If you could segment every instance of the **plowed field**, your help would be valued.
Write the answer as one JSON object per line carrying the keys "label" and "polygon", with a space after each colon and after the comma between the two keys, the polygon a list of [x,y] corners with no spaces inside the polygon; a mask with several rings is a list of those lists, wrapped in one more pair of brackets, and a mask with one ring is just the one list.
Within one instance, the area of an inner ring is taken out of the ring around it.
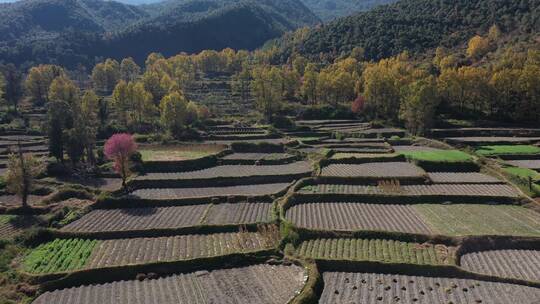
{"label": "plowed field", "polygon": [[304,285],[304,272],[302,268],[295,266],[284,266],[256,265],[247,267],[218,270],[209,272],[203,271],[192,273],[175,275],[157,279],[140,281],[136,280],[128,281],[120,281],[98,285],[90,285],[54,291],[45,293],[35,300],[33,304],[99,304],[181,304],[233,303],[246,304],[283,304],[289,302]]}
{"label": "plowed field", "polygon": [[422,219],[412,206],[407,205],[374,204],[352,203],[346,203],[342,202],[330,203],[308,203],[296,205],[286,211],[286,218],[295,225],[301,227],[319,230],[342,230],[347,231],[366,230],[387,231],[430,234],[432,231]]}
{"label": "plowed field", "polygon": [[467,270],[479,273],[502,277],[522,279],[527,280],[540,282],[540,250],[490,250],[488,251],[474,252],[463,255],[460,260],[461,267]]}
{"label": "plowed field", "polygon": [[309,174],[312,170],[310,163],[306,161],[300,161],[294,163],[282,165],[223,165],[195,171],[172,173],[149,173],[135,178],[138,180],[174,180],[197,179],[203,179],[223,177],[246,177],[272,175],[286,175]]}
{"label": "plowed field", "polygon": [[536,170],[540,170],[540,160],[511,160],[513,161],[508,161],[506,162],[514,166],[526,168]]}
{"label": "plowed field", "polygon": [[351,177],[374,177],[389,178],[412,177],[421,178],[425,173],[422,169],[410,163],[404,162],[380,162],[378,163],[352,164],[332,164],[322,169],[321,176],[328,176]]}
{"label": "plowed field", "polygon": [[140,189],[132,192],[132,195],[142,199],[147,199],[166,200],[173,199],[196,198],[222,196],[259,196],[276,194],[286,189],[289,185],[289,183],[277,183],[273,184],[264,184],[246,185],[222,187],[208,187],[186,188],[170,188],[148,189]]}
{"label": "plowed field", "polygon": [[518,285],[451,278],[429,277],[383,274],[364,273],[325,272],[323,276],[325,286],[319,303],[329,304],[338,303],[382,303],[387,304],[394,303],[447,304],[451,303],[458,304],[495,303],[499,304],[520,303],[537,303],[540,299],[540,289]]}
{"label": "plowed field", "polygon": [[434,183],[447,184],[469,184],[467,183],[476,184],[502,183],[502,181],[494,177],[485,174],[474,172],[429,172],[428,176]]}

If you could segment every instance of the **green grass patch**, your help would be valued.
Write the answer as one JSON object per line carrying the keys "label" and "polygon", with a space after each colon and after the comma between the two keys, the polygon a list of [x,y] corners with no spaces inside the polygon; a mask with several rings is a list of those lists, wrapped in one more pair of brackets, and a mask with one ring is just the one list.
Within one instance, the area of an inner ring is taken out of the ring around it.
{"label": "green grass patch", "polygon": [[472,156],[462,151],[456,150],[431,150],[429,151],[404,151],[399,153],[403,155],[407,158],[411,160],[431,162],[460,162],[458,163],[467,162],[472,162],[473,160]]}
{"label": "green grass patch", "polygon": [[491,205],[469,204],[421,204],[413,206],[423,217],[436,234],[452,236],[477,235],[501,235],[524,236],[540,236],[540,215],[533,211],[523,207],[512,205]]}
{"label": "green grass patch", "polygon": [[141,154],[143,161],[170,161],[187,160],[200,158],[215,154],[225,149],[219,145],[187,145],[185,146],[162,146],[144,147],[139,150]]}
{"label": "green grass patch", "polygon": [[509,154],[507,155],[516,154],[516,155],[523,154],[540,154],[540,148],[532,145],[486,145],[478,148],[475,152],[480,155],[487,156],[492,156],[504,154]]}
{"label": "green grass patch", "polygon": [[455,265],[455,247],[448,247],[444,245],[424,244],[391,240],[375,239],[360,239],[336,238],[334,239],[314,239],[303,242],[297,250],[297,254],[305,258],[335,260],[370,261],[388,263],[401,263],[425,265]]}
{"label": "green grass patch", "polygon": [[54,241],[40,245],[29,253],[25,258],[22,264],[24,270],[30,273],[43,274],[62,272],[80,269],[84,267],[98,241],[94,240],[72,239],[55,239]]}

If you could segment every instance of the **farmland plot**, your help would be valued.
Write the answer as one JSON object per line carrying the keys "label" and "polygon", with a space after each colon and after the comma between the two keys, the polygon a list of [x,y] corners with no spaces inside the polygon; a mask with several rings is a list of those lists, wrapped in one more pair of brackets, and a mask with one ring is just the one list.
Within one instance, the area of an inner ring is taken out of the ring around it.
{"label": "farmland plot", "polygon": [[379,159],[386,159],[391,160],[399,157],[399,155],[398,154],[390,153],[357,153],[351,152],[353,153],[347,153],[339,152],[332,155],[330,159],[346,159],[350,158],[365,159],[377,159],[378,163],[382,161]]}
{"label": "farmland plot", "polygon": [[191,205],[189,206],[168,207],[156,208],[141,208],[94,210],[84,216],[78,220],[71,223],[62,228],[62,230],[72,232],[88,232],[121,231],[155,229],[178,228],[198,225],[208,205]]}
{"label": "farmland plot", "polygon": [[513,187],[505,184],[444,184],[422,185],[402,185],[393,189],[388,189],[383,187],[360,185],[332,184],[318,184],[304,187],[299,190],[300,193],[340,194],[367,195],[386,195],[409,196],[439,196],[443,198],[455,196],[470,196],[471,198],[478,197],[494,197],[519,198],[519,193]]}
{"label": "farmland plot", "polygon": [[228,165],[218,166],[194,171],[171,173],[149,173],[135,178],[138,180],[178,180],[201,179],[237,177],[248,177],[274,175],[309,175],[312,170],[311,164],[305,160],[283,165]]}
{"label": "farmland plot", "polygon": [[379,162],[377,163],[353,164],[331,164],[323,168],[322,169],[321,176],[347,177],[370,177],[393,178],[420,178],[424,177],[425,173],[422,169],[410,163],[404,162]]}
{"label": "farmland plot", "polygon": [[259,250],[275,246],[275,240],[254,232],[243,232],[241,233],[222,233],[199,235],[186,235],[167,237],[117,239],[99,241],[95,240],[83,240],[73,239],[63,240],[59,239],[39,246],[28,255],[23,262],[25,270],[32,273],[50,273],[80,269],[101,268],[115,266],[130,265],[182,260],[197,258],[208,257]]}
{"label": "farmland plot", "polygon": [[39,222],[38,218],[28,215],[0,215],[0,239],[10,239],[14,237],[25,230],[35,225]]}
{"label": "farmland plot", "polygon": [[408,205],[372,204],[341,202],[322,202],[320,203],[306,203],[295,205],[286,211],[286,219],[291,222],[296,226],[310,229],[321,230],[331,230],[352,231],[363,230],[386,231],[428,234],[432,233],[431,229],[422,219],[412,206]]}
{"label": "farmland plot", "polygon": [[441,184],[481,184],[502,183],[504,182],[492,176],[476,172],[429,172],[428,175],[429,179],[434,183]]}
{"label": "farmland plot", "polygon": [[254,160],[252,161],[261,160],[280,160],[289,159],[295,156],[287,153],[232,153],[234,154],[230,154],[223,157],[222,158],[226,160]]}
{"label": "farmland plot", "polygon": [[98,285],[89,285],[43,293],[32,304],[67,304],[122,303],[145,304],[193,304],[216,303],[263,304],[281,304],[288,303],[303,286],[305,282],[303,268],[296,266],[275,266],[262,264],[247,267],[216,270],[174,275],[157,279],[140,281],[139,280],[121,281]]}
{"label": "farmland plot", "polygon": [[267,222],[271,221],[271,211],[272,203],[238,203],[213,205],[209,204],[153,208],[100,209],[91,211],[80,219],[69,224],[61,229],[70,232],[105,232],[162,229],[173,229],[196,226],[204,224],[243,224]]}
{"label": "farmland plot", "polygon": [[247,223],[259,223],[270,222],[272,219],[272,203],[253,202],[251,203],[227,203],[212,205],[207,212],[201,224],[214,225]]}
{"label": "farmland plot", "polygon": [[447,141],[455,143],[472,144],[478,145],[479,144],[529,144],[533,143],[540,142],[540,137],[517,137],[495,136],[476,136],[472,137],[451,137],[445,138]]}
{"label": "farmland plot", "polygon": [[132,195],[142,199],[154,200],[168,200],[192,198],[197,198],[223,196],[252,196],[273,195],[285,190],[290,184],[288,183],[276,183],[272,184],[265,184],[243,185],[236,186],[216,187],[179,188],[140,189],[131,193]]}
{"label": "farmland plot", "polygon": [[353,239],[337,238],[335,239],[314,239],[303,242],[297,252],[301,256],[307,258],[331,260],[341,260],[372,261],[390,263],[402,263],[428,265],[451,265],[455,264],[455,247],[448,247],[444,245],[424,243],[424,244],[381,239]]}
{"label": "farmland plot", "polygon": [[427,146],[413,145],[395,145],[393,146],[392,146],[395,151],[399,153],[404,152],[410,152],[429,151],[436,151],[441,150]]}
{"label": "farmland plot", "polygon": [[510,278],[514,278],[540,282],[540,250],[535,250],[508,249],[504,250],[492,250],[468,253],[462,256],[460,260],[461,267],[465,269],[473,272],[496,276]]}
{"label": "farmland plot", "polygon": [[471,235],[502,235],[525,236],[540,236],[540,215],[533,211],[520,206],[506,205],[453,204],[449,205],[435,204],[423,204],[419,205],[414,205],[414,209],[420,214],[433,230],[435,233],[454,236]]}
{"label": "farmland plot", "polygon": [[526,168],[536,170],[540,170],[540,159],[538,160],[517,160],[505,161],[508,163],[514,166]]}
{"label": "farmland plot", "polygon": [[427,277],[389,274],[330,272],[324,272],[323,277],[325,286],[319,303],[331,304],[336,303],[382,303],[386,304],[395,303],[442,304],[452,303],[457,304],[488,303],[504,304],[513,303],[537,303],[540,299],[540,289],[520,285],[463,279],[435,277]]}

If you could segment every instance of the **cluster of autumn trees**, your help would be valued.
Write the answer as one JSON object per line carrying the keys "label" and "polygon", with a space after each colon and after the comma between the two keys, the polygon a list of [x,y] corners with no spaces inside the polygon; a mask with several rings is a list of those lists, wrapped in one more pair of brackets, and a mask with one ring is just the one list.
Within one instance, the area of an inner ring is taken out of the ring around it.
{"label": "cluster of autumn trees", "polygon": [[80,143],[81,134],[93,133],[113,117],[116,124],[123,130],[156,130],[155,125],[177,135],[186,127],[208,118],[209,110],[205,107],[187,99],[186,94],[203,75],[223,74],[231,77],[232,90],[246,100],[253,100],[256,107],[265,118],[270,119],[291,104],[334,107],[351,106],[355,113],[404,125],[413,133],[421,134],[431,126],[436,114],[442,111],[521,122],[538,121],[540,114],[540,51],[502,42],[500,29],[493,25],[485,36],[478,35],[471,38],[465,50],[438,48],[433,56],[413,57],[406,53],[377,61],[366,61],[363,48],[356,47],[346,56],[342,56],[330,64],[311,61],[298,54],[293,54],[283,62],[275,48],[251,52],[226,49],[219,51],[206,50],[197,54],[189,55],[184,53],[168,58],[155,53],[149,55],[143,68],[129,58],[119,61],[108,59],[94,66],[88,81],[76,81],[85,88],[81,91],[62,68],[54,65],[43,65],[31,68],[24,82],[26,93],[34,103],[40,105],[49,104],[49,129],[62,131],[61,141],[67,145],[71,143],[91,149],[93,138]]}

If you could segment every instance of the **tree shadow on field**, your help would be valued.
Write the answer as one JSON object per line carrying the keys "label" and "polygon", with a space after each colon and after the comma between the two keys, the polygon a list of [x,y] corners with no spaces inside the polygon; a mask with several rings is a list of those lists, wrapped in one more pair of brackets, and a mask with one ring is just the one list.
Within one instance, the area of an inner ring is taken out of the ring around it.
{"label": "tree shadow on field", "polygon": [[121,209],[121,213],[132,216],[142,217],[147,216],[149,216],[157,213],[158,209],[159,208],[148,207],[150,208],[125,208]]}
{"label": "tree shadow on field", "polygon": [[25,229],[41,223],[42,221],[39,217],[30,215],[16,215],[9,219],[9,224],[15,228],[21,229]]}

